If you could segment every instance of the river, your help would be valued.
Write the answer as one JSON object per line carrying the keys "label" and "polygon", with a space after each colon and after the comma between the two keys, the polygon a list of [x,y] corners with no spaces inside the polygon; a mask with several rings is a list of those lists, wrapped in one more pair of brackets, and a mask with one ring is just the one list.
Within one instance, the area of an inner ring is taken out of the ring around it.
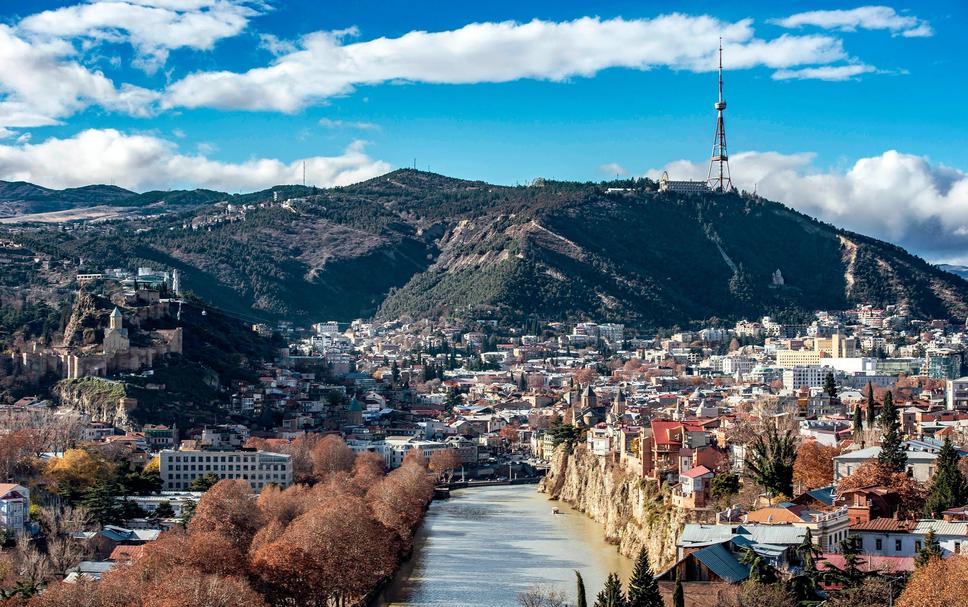
{"label": "river", "polygon": [[[590,605],[610,571],[618,572],[625,583],[631,571],[632,562],[618,553],[616,547],[604,542],[602,526],[562,502],[551,502],[531,484],[463,489],[452,492],[450,499],[433,502],[416,537],[413,557],[405,563],[377,604],[386,607],[423,607],[438,606],[499,607],[516,605],[519,593],[537,584],[565,592],[569,605],[575,602],[575,570],[579,570],[584,578]],[[561,514],[551,513],[556,505]]]}

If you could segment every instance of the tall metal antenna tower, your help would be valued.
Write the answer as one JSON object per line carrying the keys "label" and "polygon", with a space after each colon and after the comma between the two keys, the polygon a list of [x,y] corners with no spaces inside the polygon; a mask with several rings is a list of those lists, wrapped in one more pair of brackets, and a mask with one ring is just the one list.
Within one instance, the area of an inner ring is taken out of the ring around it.
{"label": "tall metal antenna tower", "polygon": [[717,125],[713,145],[711,159],[707,176],[707,184],[712,191],[723,193],[730,191],[732,186],[729,170],[727,148],[723,113],[727,105],[723,97],[722,41],[720,37],[719,52],[719,100],[713,105],[717,111]]}

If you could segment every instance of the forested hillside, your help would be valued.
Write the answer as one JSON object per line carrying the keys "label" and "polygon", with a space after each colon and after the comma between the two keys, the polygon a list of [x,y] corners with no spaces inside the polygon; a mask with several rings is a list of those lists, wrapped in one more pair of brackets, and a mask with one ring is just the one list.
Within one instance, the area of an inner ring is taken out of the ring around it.
{"label": "forested hillside", "polygon": [[[154,218],[67,231],[55,228],[8,231],[1,236],[55,260],[95,260],[101,268],[149,265],[180,269],[186,289],[218,306],[245,317],[305,321],[362,317],[435,316],[458,314],[536,315],[548,319],[590,318],[619,321],[643,327],[683,325],[713,317],[736,318],[767,313],[796,316],[821,308],[839,309],[856,303],[900,304],[917,316],[962,319],[968,315],[968,283],[892,245],[837,229],[764,199],[742,194],[690,196],[656,192],[651,181],[593,184],[545,182],[531,186],[507,187],[460,180],[412,170],[400,170],[354,186],[323,190],[288,185],[223,200],[221,194],[202,191],[177,194],[198,204],[175,209]],[[148,193],[137,199],[144,205],[160,194]],[[630,189],[608,193],[607,187]]]}

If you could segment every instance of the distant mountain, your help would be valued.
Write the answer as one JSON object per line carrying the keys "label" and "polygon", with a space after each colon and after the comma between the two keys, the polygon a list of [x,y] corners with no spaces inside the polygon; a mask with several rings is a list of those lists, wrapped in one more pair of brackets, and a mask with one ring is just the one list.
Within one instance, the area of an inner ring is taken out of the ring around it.
{"label": "distant mountain", "polygon": [[95,259],[105,267],[163,266],[180,268],[186,289],[230,312],[254,318],[288,318],[301,321],[377,316],[382,318],[460,315],[612,320],[646,328],[689,324],[714,317],[733,319],[767,314],[800,319],[818,309],[842,309],[858,303],[895,304],[919,317],[963,319],[968,315],[968,282],[890,244],[839,229],[762,198],[732,194],[685,195],[656,192],[652,182],[575,183],[546,181],[529,187],[505,187],[411,170],[400,170],[353,186],[322,190],[290,186],[225,199],[240,204],[267,203],[230,218],[221,206],[203,205],[172,216],[162,216],[138,230],[118,230],[109,238],[83,231],[12,235],[28,248],[61,259]]}
{"label": "distant mountain", "polygon": [[114,205],[133,197],[135,193],[116,186],[108,185],[93,185],[61,190],[55,190],[22,181],[14,182],[0,181],[0,216],[14,216],[24,214],[47,212],[105,204]]}
{"label": "distant mountain", "polygon": [[968,279],[968,266],[953,265],[945,264],[939,264],[938,266],[941,270],[955,274],[963,278]]}

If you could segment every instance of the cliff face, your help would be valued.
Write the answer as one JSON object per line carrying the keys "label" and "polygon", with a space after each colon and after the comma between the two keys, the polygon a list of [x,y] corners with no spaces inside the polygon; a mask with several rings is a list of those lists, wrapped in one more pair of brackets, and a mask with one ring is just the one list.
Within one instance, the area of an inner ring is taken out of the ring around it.
{"label": "cliff face", "polygon": [[63,379],[55,385],[53,391],[58,400],[60,406],[78,411],[87,415],[94,421],[107,423],[123,429],[133,429],[128,410],[136,406],[137,401],[126,396],[126,390],[123,383],[95,377],[86,377],[79,379]]}
{"label": "cliff face", "polygon": [[673,563],[676,555],[676,542],[685,520],[683,512],[674,507],[655,481],[645,480],[591,454],[585,448],[576,448],[569,454],[562,449],[556,451],[548,474],[539,488],[551,498],[564,501],[603,525],[606,539],[617,544],[620,553],[633,558],[643,546],[648,550],[653,568],[657,573]]}

